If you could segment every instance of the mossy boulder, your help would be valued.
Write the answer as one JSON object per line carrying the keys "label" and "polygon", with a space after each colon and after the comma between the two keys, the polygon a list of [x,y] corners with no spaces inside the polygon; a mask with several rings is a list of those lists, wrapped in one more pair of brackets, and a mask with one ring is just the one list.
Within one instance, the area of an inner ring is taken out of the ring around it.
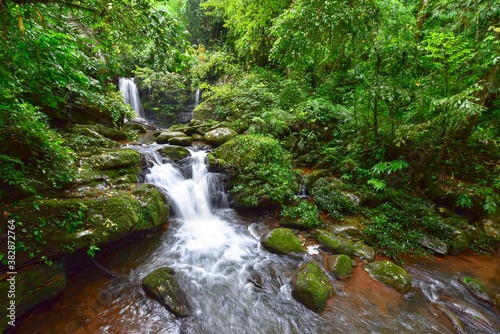
{"label": "mossy boulder", "polygon": [[[448,254],[453,255],[458,255],[467,249],[469,245],[468,241],[467,236],[462,230],[453,226],[453,221],[459,218],[447,218],[443,219],[443,224],[440,226],[442,231],[446,232],[446,237],[449,248]],[[464,219],[462,224],[468,224]]]}
{"label": "mossy boulder", "polygon": [[277,228],[265,234],[261,237],[260,242],[263,247],[270,252],[277,254],[303,253],[304,251],[298,239],[291,229],[285,228]]}
{"label": "mossy boulder", "polygon": [[369,261],[373,261],[375,254],[375,250],[370,246],[360,241],[354,243],[354,256],[355,256],[361,259]]}
{"label": "mossy boulder", "polygon": [[212,153],[208,153],[207,155],[208,165],[208,170],[211,172],[222,172],[225,170],[219,159],[215,157],[216,156]]}
{"label": "mossy boulder", "polygon": [[481,219],[481,224],[484,231],[488,238],[490,238],[496,242],[498,244],[500,244],[500,210],[493,214],[489,214],[485,216]]}
{"label": "mossy boulder", "polygon": [[318,242],[325,250],[333,254],[345,254],[350,256],[355,255],[356,250],[352,241],[348,239],[338,236],[323,230],[316,230],[315,237]]}
{"label": "mossy boulder", "polygon": [[188,136],[181,136],[177,137],[173,137],[168,140],[168,143],[172,145],[183,146],[189,146],[192,144],[193,138]]}
{"label": "mossy boulder", "polygon": [[[85,193],[63,193],[59,198],[37,199],[28,199],[18,202],[13,206],[0,208],[5,213],[16,218],[17,241],[25,245],[16,252],[16,263],[19,268],[33,262],[41,261],[41,255],[51,258],[55,258],[88,247],[92,244],[103,245],[117,241],[134,232],[150,229],[164,223],[168,218],[169,209],[165,198],[157,189],[150,185],[144,184],[139,185],[131,184],[104,191],[96,190]],[[2,239],[0,243],[0,247],[7,249],[6,240]]]}
{"label": "mossy boulder", "polygon": [[196,133],[192,134],[191,137],[192,137],[194,141],[204,141],[204,136],[200,134]]}
{"label": "mossy boulder", "polygon": [[205,141],[209,144],[217,147],[227,142],[231,139],[237,136],[237,133],[233,130],[229,128],[225,127],[221,127],[207,132],[204,136]]}
{"label": "mossy boulder", "polygon": [[363,267],[368,273],[371,277],[379,281],[402,294],[408,292],[412,287],[411,283],[411,279],[407,271],[403,268],[397,265],[390,261],[377,261],[364,264]]}
{"label": "mossy boulder", "polygon": [[131,166],[136,166],[140,165],[141,160],[141,156],[137,151],[129,149],[119,149],[115,150],[109,150],[99,155],[93,156],[89,158],[82,159],[82,165],[87,163],[93,168],[100,170],[125,168]]}
{"label": "mossy boulder", "polygon": [[351,275],[352,271],[352,262],[351,258],[347,255],[343,254],[339,254],[337,255],[329,255],[327,258],[328,269],[336,278],[341,279],[345,279]]}
{"label": "mossy boulder", "polygon": [[124,123],[123,129],[131,131],[136,131],[139,133],[147,133],[147,129],[144,125],[136,123],[130,122],[125,124]]}
{"label": "mossy boulder", "polygon": [[306,263],[302,264],[291,280],[292,296],[308,308],[315,312],[320,313],[325,309],[328,300],[333,294],[333,288],[330,283],[328,276],[326,274],[316,262],[311,261]]}
{"label": "mossy boulder", "polygon": [[[6,274],[0,275],[0,294],[5,302],[0,309],[0,332],[3,332],[11,320],[16,320],[14,324],[18,325],[20,317],[28,311],[39,305],[56,297],[63,292],[66,286],[66,276],[62,261],[58,261],[49,266],[45,264],[37,264],[18,270],[15,276]],[[10,312],[7,298],[10,288],[11,281],[15,282],[15,316],[9,318]]]}
{"label": "mossy boulder", "polygon": [[487,290],[484,286],[479,280],[469,277],[463,277],[459,279],[459,281],[473,296],[479,300],[490,304],[494,304],[494,302]]}
{"label": "mossy boulder", "polygon": [[177,281],[176,281],[174,268],[164,267],[155,270],[145,277],[142,283],[144,290],[149,294],[158,300],[172,313],[180,317],[184,317],[190,315],[190,308],[187,299]]}
{"label": "mossy boulder", "polygon": [[169,159],[175,162],[186,158],[190,156],[191,156],[191,154],[189,150],[184,147],[180,146],[170,145],[172,146],[165,146],[159,149],[158,151],[162,157],[168,158]]}
{"label": "mossy boulder", "polygon": [[156,136],[156,142],[159,144],[164,144],[169,142],[169,139],[176,137],[186,137],[186,134],[182,132],[178,131],[164,131],[162,132]]}
{"label": "mossy boulder", "polygon": [[95,124],[97,125],[89,126],[91,129],[95,129],[96,132],[105,137],[114,140],[126,140],[127,138],[127,134],[123,131],[120,130],[113,127],[109,127],[101,124]]}

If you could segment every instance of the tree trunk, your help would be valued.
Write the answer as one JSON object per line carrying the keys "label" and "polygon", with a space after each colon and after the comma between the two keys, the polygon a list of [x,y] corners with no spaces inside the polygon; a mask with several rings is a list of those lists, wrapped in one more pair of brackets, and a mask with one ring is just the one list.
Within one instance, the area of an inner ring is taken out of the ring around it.
{"label": "tree trunk", "polygon": [[417,42],[420,38],[421,32],[422,31],[426,16],[426,7],[428,3],[428,0],[421,0],[417,11],[417,15],[416,22],[417,28],[415,32],[415,39]]}

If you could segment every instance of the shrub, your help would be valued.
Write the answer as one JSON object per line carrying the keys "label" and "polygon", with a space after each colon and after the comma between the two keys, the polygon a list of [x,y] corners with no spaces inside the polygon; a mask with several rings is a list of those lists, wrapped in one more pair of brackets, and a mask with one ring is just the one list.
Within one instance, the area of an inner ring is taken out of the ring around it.
{"label": "shrub", "polygon": [[352,214],[357,212],[357,206],[347,194],[341,190],[341,186],[334,183],[328,178],[320,178],[314,185],[310,191],[316,204],[320,209],[329,213],[332,217],[339,218],[345,215]]}

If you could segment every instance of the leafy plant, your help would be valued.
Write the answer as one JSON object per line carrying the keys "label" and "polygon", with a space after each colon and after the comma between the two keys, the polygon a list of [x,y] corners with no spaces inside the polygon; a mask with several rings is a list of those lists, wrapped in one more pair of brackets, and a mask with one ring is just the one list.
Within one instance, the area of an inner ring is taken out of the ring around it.
{"label": "leafy plant", "polygon": [[332,217],[339,218],[345,215],[357,213],[358,209],[356,203],[343,191],[341,185],[336,184],[327,178],[322,178],[318,180],[310,190],[312,197],[318,208],[329,213]]}
{"label": "leafy plant", "polygon": [[281,214],[284,220],[293,221],[298,221],[298,225],[302,226],[309,229],[319,228],[323,226],[318,209],[315,204],[304,201],[299,201],[298,204],[290,205],[286,205],[282,206]]}

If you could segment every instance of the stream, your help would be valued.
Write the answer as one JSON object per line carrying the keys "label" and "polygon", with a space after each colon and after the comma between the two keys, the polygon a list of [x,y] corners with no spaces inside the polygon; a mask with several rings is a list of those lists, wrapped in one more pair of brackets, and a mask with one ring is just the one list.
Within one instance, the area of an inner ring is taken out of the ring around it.
{"label": "stream", "polygon": [[[491,291],[500,292],[500,259],[491,256],[466,253],[459,256],[438,257],[417,263],[405,264],[412,278],[413,289],[404,296],[371,279],[358,263],[351,278],[345,281],[331,279],[335,292],[323,313],[319,315],[307,309],[291,296],[290,279],[301,263],[312,258],[321,261],[321,254],[306,254],[301,257],[282,256],[269,253],[260,246],[259,239],[270,228],[263,218],[256,214],[243,214],[229,208],[222,184],[221,175],[207,172],[206,152],[193,150],[191,159],[176,164],[164,161],[155,151],[163,145],[132,146],[150,159],[151,168],[145,182],[155,184],[169,199],[173,216],[169,222],[145,238],[124,241],[115,251],[96,257],[100,263],[118,275],[114,280],[94,266],[89,266],[69,276],[67,288],[59,298],[34,310],[22,322],[14,333],[94,334],[99,333],[182,333],[188,334],[319,333],[458,333],[452,323],[446,318],[437,305],[450,307],[466,305],[478,311],[481,316],[466,322],[465,333],[498,333],[500,326],[499,318],[491,306],[477,301],[457,282],[458,278],[465,275],[477,278]],[[146,295],[141,285],[143,278],[153,270],[165,266],[174,267],[179,283],[190,301],[192,312],[187,318],[178,318],[171,314],[157,301]],[[466,314],[459,319],[468,320]]]}

